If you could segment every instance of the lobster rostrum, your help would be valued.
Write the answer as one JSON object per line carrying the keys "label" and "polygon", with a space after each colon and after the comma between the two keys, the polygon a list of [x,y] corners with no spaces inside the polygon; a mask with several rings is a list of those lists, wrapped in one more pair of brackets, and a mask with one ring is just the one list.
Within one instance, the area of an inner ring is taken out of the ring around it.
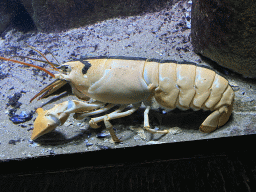
{"label": "lobster rostrum", "polygon": [[[56,105],[50,110],[37,109],[38,116],[35,121],[31,139],[34,140],[43,135],[51,131],[66,121],[70,114],[74,114],[74,119],[82,119],[88,116],[95,115],[99,115],[88,122],[91,128],[99,128],[98,123],[103,121],[110,133],[114,142],[120,142],[114,131],[110,120],[127,116],[132,114],[140,107],[142,103],[146,106],[144,113],[144,129],[152,133],[159,133],[166,134],[169,130],[155,130],[150,128],[148,115],[154,98],[163,108],[173,109],[178,108],[182,110],[192,109],[196,111],[201,109],[213,111],[204,121],[199,128],[202,132],[208,133],[225,124],[228,120],[231,114],[235,94],[227,80],[213,71],[209,69],[197,66],[193,64],[179,64],[171,62],[142,59],[98,58],[91,58],[78,61],[73,61],[65,63],[56,67],[52,64],[54,69],[59,71],[55,75],[43,68],[15,60],[0,57],[2,59],[35,67],[45,71],[45,72],[57,79],[37,94],[31,101],[37,97],[43,98],[49,95],[67,83],[71,85],[73,94],[81,100],[66,101]],[[104,115],[100,114],[118,106],[117,109]],[[127,108],[130,104],[131,108]]]}

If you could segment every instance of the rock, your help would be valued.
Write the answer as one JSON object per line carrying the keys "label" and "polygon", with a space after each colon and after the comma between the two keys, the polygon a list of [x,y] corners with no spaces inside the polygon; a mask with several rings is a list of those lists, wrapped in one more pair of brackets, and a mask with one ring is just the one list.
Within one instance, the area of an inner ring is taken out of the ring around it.
{"label": "rock", "polygon": [[14,16],[13,12],[7,7],[7,0],[2,0],[0,3],[0,34],[11,24],[13,16]]}
{"label": "rock", "polygon": [[207,57],[216,62],[220,65],[241,74],[246,77],[256,77],[256,48],[255,44],[256,38],[256,2],[249,0],[242,1],[238,0],[227,0],[223,1],[217,0],[208,1],[202,0],[194,0],[192,7],[192,26],[191,30],[192,42],[195,52]]}
{"label": "rock", "polygon": [[99,1],[91,0],[86,0],[82,1],[78,0],[57,0],[53,1],[41,0],[20,0],[33,20],[35,24],[38,31],[47,32],[61,31],[70,28],[78,27],[82,26],[103,20],[116,17],[123,16],[127,16],[141,13],[145,11],[152,11],[164,6],[169,2],[166,0],[131,0],[127,1],[123,0],[103,0]]}
{"label": "rock", "polygon": [[34,29],[35,27],[33,22],[27,11],[25,9],[22,3],[18,0],[1,0],[0,3],[0,34],[10,27],[13,27],[23,32],[27,32]]}

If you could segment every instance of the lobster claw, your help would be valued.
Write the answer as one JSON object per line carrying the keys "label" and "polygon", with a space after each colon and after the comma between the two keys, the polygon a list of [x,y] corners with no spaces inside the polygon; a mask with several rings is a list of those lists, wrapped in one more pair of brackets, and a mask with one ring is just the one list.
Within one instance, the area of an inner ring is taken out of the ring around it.
{"label": "lobster claw", "polygon": [[49,114],[47,110],[45,111],[41,108],[39,108],[35,111],[38,113],[38,117],[36,119],[34,123],[34,128],[32,134],[31,139],[34,140],[43,135],[50,132],[55,129],[58,125],[62,125],[67,119],[69,116],[69,114],[65,113],[60,114],[59,117],[55,117],[54,115]]}
{"label": "lobster claw", "polygon": [[103,104],[101,102],[87,103],[89,102],[77,101],[73,100],[71,101],[66,101],[62,103],[56,105],[51,109],[45,111],[41,108],[38,108],[36,111],[38,115],[34,123],[34,130],[33,130],[31,139],[34,140],[43,135],[53,130],[58,126],[64,124],[71,113],[82,113],[91,112],[96,109],[100,108]]}

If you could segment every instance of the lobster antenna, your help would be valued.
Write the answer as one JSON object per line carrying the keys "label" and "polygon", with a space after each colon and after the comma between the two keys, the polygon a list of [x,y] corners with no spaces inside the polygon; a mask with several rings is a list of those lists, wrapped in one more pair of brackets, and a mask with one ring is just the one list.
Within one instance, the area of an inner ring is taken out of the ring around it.
{"label": "lobster antenna", "polygon": [[[47,63],[48,65],[48,62],[43,60],[33,58],[25,56],[12,56],[12,58],[15,57],[21,58],[25,59],[23,58],[28,59],[40,62]],[[53,63],[52,64],[57,67],[58,66],[60,65]]]}
{"label": "lobster antenna", "polygon": [[50,72],[47,70],[41,67],[31,64],[20,61],[15,60],[7,58],[1,57],[0,55],[0,59],[13,62],[16,63],[22,64],[25,65],[39,69],[45,72],[54,78],[55,78],[55,75]]}
{"label": "lobster antenna", "polygon": [[41,55],[53,68],[54,70],[59,71],[51,62],[47,59],[43,53],[31,46],[27,44],[25,44],[35,51]]}

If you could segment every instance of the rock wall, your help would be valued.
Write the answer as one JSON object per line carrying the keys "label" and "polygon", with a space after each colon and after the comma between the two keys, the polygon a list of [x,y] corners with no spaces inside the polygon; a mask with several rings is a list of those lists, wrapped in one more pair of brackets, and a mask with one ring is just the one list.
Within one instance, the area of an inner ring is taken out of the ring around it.
{"label": "rock wall", "polygon": [[[7,0],[3,0],[0,4],[0,33],[6,30],[9,25],[15,26],[16,28],[15,21],[19,21],[23,31],[26,31],[33,28],[41,32],[56,32],[65,30],[71,28],[78,27],[104,20],[116,17],[134,15],[142,13],[146,11],[155,11],[166,6],[170,2],[167,0]],[[24,19],[24,14],[28,15],[29,17]]]}
{"label": "rock wall", "polygon": [[209,1],[201,0],[194,0],[192,8],[192,26],[191,30],[192,42],[195,52],[207,57],[216,62],[220,65],[230,69],[247,77],[252,77],[256,78],[256,6],[256,2],[249,0],[213,0]]}

